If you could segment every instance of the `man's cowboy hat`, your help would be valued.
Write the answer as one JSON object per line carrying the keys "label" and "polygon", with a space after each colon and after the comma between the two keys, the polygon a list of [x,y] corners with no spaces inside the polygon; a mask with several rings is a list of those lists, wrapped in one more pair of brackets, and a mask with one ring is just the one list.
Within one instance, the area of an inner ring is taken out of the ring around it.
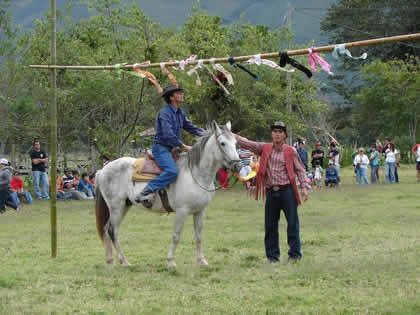
{"label": "man's cowboy hat", "polygon": [[285,124],[281,121],[277,121],[275,122],[271,125],[271,130],[276,129],[280,129],[284,130],[284,131],[287,137],[288,133],[287,132],[287,128]]}
{"label": "man's cowboy hat", "polygon": [[168,95],[173,95],[171,94],[177,91],[183,91],[185,90],[181,87],[174,85],[171,85],[164,87],[162,94],[162,97],[164,97]]}

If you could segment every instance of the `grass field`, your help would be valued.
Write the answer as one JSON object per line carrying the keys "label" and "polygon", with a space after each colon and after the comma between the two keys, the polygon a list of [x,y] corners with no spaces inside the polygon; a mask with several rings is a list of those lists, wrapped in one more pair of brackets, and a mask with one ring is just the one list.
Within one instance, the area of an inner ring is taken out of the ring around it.
{"label": "grass field", "polygon": [[285,314],[420,314],[420,184],[415,184],[414,166],[403,166],[400,170],[401,184],[385,185],[356,186],[350,169],[344,171],[342,188],[311,192],[309,201],[299,209],[300,215],[303,258],[298,264],[286,264],[287,246],[285,239],[285,221],[282,215],[280,232],[282,263],[273,265],[266,264],[263,247],[263,204],[246,197],[239,185],[230,191],[220,191],[208,210],[204,226],[204,252],[210,264],[207,268],[195,267],[195,249],[192,218],[187,221],[177,252],[177,271],[169,271],[166,266],[166,255],[172,231],[173,215],[154,215],[133,207],[122,224],[121,233],[122,246],[133,267],[126,269],[118,265],[112,267],[104,265],[104,251],[95,229],[94,205],[92,201],[58,202],[58,258],[50,259],[49,202],[39,202],[31,206],[25,206],[20,213],[9,211],[0,217],[0,314]]}

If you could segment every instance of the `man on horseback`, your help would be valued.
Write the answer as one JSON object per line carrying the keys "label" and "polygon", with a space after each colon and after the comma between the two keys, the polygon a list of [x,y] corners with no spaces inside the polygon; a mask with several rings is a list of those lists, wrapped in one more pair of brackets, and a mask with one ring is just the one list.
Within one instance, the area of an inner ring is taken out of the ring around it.
{"label": "man on horseback", "polygon": [[161,174],[149,182],[140,194],[138,194],[135,200],[137,202],[150,202],[153,193],[164,188],[176,178],[178,174],[178,169],[174,160],[171,154],[172,148],[181,147],[188,151],[192,148],[181,141],[181,128],[193,135],[200,136],[204,133],[203,129],[195,126],[186,116],[183,110],[180,108],[184,101],[184,89],[175,85],[170,85],[164,88],[162,96],[167,104],[158,114],[155,124],[155,135],[152,148],[154,158],[159,166],[162,170]]}

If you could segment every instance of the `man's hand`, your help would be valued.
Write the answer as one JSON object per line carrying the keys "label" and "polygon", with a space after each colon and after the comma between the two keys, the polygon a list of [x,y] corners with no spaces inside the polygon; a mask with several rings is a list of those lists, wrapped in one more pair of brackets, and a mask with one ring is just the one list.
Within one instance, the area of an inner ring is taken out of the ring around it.
{"label": "man's hand", "polygon": [[184,144],[182,146],[184,150],[189,151],[193,148],[192,147]]}
{"label": "man's hand", "polygon": [[308,199],[308,192],[306,189],[301,191],[301,196],[303,201],[307,201]]}

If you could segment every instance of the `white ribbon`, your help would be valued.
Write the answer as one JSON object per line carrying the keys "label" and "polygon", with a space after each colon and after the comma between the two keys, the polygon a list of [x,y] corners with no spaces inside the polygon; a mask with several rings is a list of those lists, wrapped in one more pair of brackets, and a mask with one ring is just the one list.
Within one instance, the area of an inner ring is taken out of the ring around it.
{"label": "white ribbon", "polygon": [[339,44],[341,45],[336,45],[332,53],[333,57],[337,59],[339,58],[339,55],[345,55],[353,59],[366,59],[367,57],[367,53],[363,53],[360,57],[353,57],[348,49],[345,48],[345,44]]}
{"label": "white ribbon", "polygon": [[196,79],[196,84],[200,86],[201,86],[202,83],[197,70],[200,68],[202,68],[203,62],[204,61],[200,59],[196,65],[186,73],[190,76],[194,73],[195,73],[197,78]]}
{"label": "white ribbon", "polygon": [[278,70],[291,73],[296,71],[293,69],[288,69],[280,67],[279,65],[272,61],[267,59],[263,59],[261,58],[261,54],[257,54],[252,58],[247,61],[248,64],[265,65],[275,69]]}

